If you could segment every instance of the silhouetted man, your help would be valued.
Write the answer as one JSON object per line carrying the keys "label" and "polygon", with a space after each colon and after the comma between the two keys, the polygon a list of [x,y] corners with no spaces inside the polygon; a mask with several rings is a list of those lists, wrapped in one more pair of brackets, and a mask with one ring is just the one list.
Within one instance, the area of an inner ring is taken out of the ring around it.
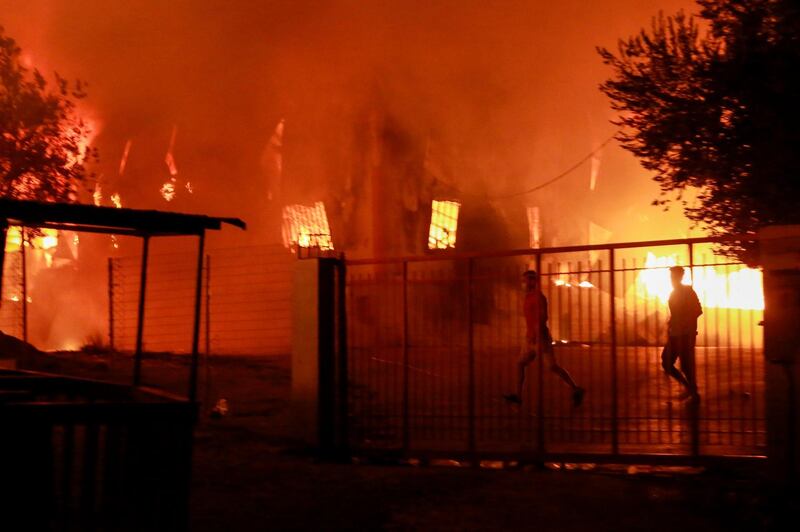
{"label": "silhouetted man", "polygon": [[[665,372],[684,386],[685,390],[681,393],[680,398],[685,399],[691,397],[695,400],[699,399],[697,388],[695,370],[695,344],[697,332],[697,319],[702,313],[702,308],[696,293],[691,286],[682,284],[684,273],[684,268],[679,266],[670,267],[671,282],[673,289],[669,299],[670,317],[668,327],[668,341],[662,352],[662,366]],[[680,359],[680,371],[675,366],[675,361]]]}
{"label": "silhouetted man", "polygon": [[503,396],[509,402],[519,404],[523,403],[521,399],[527,366],[534,361],[537,355],[537,345],[547,359],[550,370],[561,378],[572,390],[572,398],[574,406],[581,406],[585,390],[577,385],[568,372],[557,363],[553,348],[552,339],[547,325],[548,317],[548,308],[547,299],[541,291],[538,276],[535,271],[529,270],[522,275],[525,280],[526,293],[523,307],[526,323],[526,343],[521,357],[518,363],[518,374],[517,393]]}

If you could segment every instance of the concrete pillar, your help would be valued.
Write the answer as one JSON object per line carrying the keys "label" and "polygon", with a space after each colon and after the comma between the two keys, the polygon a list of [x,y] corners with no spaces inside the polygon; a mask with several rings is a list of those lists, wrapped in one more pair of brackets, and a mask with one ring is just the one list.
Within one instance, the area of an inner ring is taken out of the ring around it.
{"label": "concrete pillar", "polygon": [[767,437],[771,478],[782,483],[794,483],[800,476],[800,371],[800,287],[800,226],[774,226],[760,231],[760,262],[764,269],[764,289],[765,295],[764,334]]}
{"label": "concrete pillar", "polygon": [[337,269],[340,265],[336,259],[299,259],[295,264],[292,294],[292,369],[291,404],[294,433],[296,437],[308,445],[320,449],[323,454],[331,454],[343,445],[341,410],[346,394],[346,386],[341,386],[344,376],[340,375],[340,361],[344,355],[340,333],[341,308],[337,306]]}

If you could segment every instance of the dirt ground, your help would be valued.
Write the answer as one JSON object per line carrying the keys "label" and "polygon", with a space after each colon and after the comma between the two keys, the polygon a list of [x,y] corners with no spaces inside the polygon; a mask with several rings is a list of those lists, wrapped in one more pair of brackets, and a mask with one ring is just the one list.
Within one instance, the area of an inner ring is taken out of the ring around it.
{"label": "dirt ground", "polygon": [[[598,466],[589,470],[524,466],[514,469],[492,470],[468,467],[411,466],[321,462],[290,437],[288,404],[290,381],[288,357],[238,358],[213,357],[201,373],[201,397],[209,405],[224,397],[230,407],[230,415],[212,419],[205,407],[196,432],[190,525],[194,531],[324,530],[649,530],[688,531],[794,529],[795,525],[782,524],[779,519],[787,500],[785,493],[768,493],[757,468],[720,471],[673,470]],[[125,382],[130,377],[130,359],[119,355],[114,358],[72,353],[41,355],[35,364],[39,370]],[[173,391],[185,391],[187,368],[185,359],[165,356],[146,359],[143,369],[144,382]]]}

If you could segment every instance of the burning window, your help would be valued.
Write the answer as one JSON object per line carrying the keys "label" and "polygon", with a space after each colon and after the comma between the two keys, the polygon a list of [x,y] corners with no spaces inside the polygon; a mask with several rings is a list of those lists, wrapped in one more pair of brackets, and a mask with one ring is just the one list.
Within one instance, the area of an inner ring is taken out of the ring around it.
{"label": "burning window", "polygon": [[445,201],[433,200],[428,246],[429,249],[446,249],[455,247],[459,211],[460,207],[460,203],[456,201]]}
{"label": "burning window", "polygon": [[283,217],[282,229],[284,245],[289,249],[302,248],[316,248],[322,250],[333,250],[333,245],[329,225],[324,204],[323,202],[316,202],[313,206],[299,205],[288,205],[283,208]]}

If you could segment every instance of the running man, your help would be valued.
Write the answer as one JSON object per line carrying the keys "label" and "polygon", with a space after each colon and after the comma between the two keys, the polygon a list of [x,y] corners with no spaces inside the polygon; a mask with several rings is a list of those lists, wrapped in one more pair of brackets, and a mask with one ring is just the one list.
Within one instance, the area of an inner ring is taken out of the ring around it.
{"label": "running man", "polygon": [[[668,325],[668,341],[661,354],[662,366],[667,375],[678,381],[686,389],[680,394],[679,399],[691,398],[695,400],[699,399],[697,388],[695,370],[695,344],[697,332],[697,320],[703,312],[697,295],[691,286],[683,285],[684,268],[679,266],[670,267],[671,282],[673,290],[669,298],[670,317]],[[680,360],[680,371],[675,366],[675,361]]]}
{"label": "running man", "polygon": [[552,339],[547,325],[548,317],[548,307],[547,300],[540,288],[538,274],[532,270],[528,270],[522,275],[525,280],[526,293],[524,303],[524,314],[526,322],[526,344],[518,364],[518,380],[516,393],[504,395],[506,401],[520,405],[527,366],[534,361],[537,355],[537,342],[546,359],[550,370],[561,378],[572,390],[572,399],[574,406],[581,406],[585,390],[577,385],[567,371],[558,364],[553,348]]}

